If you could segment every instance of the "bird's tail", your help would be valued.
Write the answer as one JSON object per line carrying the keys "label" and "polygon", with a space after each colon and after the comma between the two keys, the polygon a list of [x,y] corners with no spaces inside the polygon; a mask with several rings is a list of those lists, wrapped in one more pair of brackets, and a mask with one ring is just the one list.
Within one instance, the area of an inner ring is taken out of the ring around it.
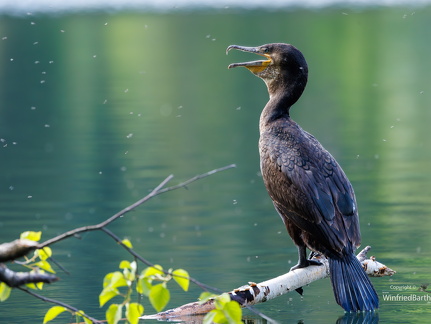
{"label": "bird's tail", "polygon": [[379,307],[379,301],[378,296],[372,284],[359,261],[353,253],[343,256],[343,258],[329,258],[330,275],[333,289],[336,301],[346,312],[368,311],[373,311]]}

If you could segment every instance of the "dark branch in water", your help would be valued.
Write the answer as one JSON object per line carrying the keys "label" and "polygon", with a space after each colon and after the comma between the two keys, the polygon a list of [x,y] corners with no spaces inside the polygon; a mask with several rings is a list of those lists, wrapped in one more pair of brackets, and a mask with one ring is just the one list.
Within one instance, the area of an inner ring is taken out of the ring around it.
{"label": "dark branch in water", "polygon": [[0,282],[6,283],[9,287],[14,288],[25,284],[32,283],[40,283],[38,282],[51,283],[57,281],[58,277],[50,274],[33,272],[16,272],[9,269],[1,263],[0,266]]}

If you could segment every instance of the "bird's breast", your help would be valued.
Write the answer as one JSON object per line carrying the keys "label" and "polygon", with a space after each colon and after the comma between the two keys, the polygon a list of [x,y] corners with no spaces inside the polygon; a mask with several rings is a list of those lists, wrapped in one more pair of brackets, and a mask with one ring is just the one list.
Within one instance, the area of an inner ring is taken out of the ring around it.
{"label": "bird's breast", "polygon": [[272,199],[276,201],[283,199],[290,196],[292,189],[292,182],[287,171],[285,170],[293,170],[296,163],[299,163],[299,153],[294,143],[294,137],[290,134],[285,134],[269,132],[267,133],[262,133],[259,142],[260,164],[262,177],[265,185]]}

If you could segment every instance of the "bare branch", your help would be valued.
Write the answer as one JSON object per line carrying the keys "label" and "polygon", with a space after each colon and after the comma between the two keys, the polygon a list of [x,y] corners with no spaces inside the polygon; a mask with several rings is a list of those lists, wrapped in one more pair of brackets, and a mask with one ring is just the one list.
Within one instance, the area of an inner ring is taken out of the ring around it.
{"label": "bare branch", "polygon": [[171,174],[146,196],[129,206],[120,211],[108,219],[98,224],[94,225],[81,227],[67,232],[60,235],[44,242],[38,245],[37,248],[42,248],[77,234],[83,232],[98,230],[108,225],[125,214],[136,208],[145,202],[154,197],[160,194],[164,193],[180,188],[185,187],[189,184],[195,181],[206,177],[219,172],[236,167],[235,163],[230,165],[216,169],[210,171],[196,176],[177,185],[162,189],[173,177]]}
{"label": "bare branch", "polygon": [[[311,266],[295,270],[275,278],[257,284],[253,282],[229,292],[231,299],[237,301],[241,307],[245,307],[268,301],[318,280],[325,278],[329,275],[329,262],[324,256],[317,256],[312,258],[319,261],[323,264],[320,266]],[[213,298],[204,303],[197,302],[186,304],[174,309],[169,310],[153,315],[142,316],[143,319],[164,319],[182,316],[187,316],[207,313],[215,308]],[[395,271],[376,261],[374,257],[365,260],[366,254],[370,249],[369,245],[365,249],[358,254],[358,258],[361,262],[366,273],[370,276],[376,276],[376,268],[380,276],[393,275]]]}
{"label": "bare branch", "polygon": [[95,324],[100,324],[104,322],[96,319],[85,314],[86,313],[81,313],[78,309],[65,303],[49,298],[43,296],[36,293],[32,291],[21,287],[17,287],[17,288],[45,302],[47,302],[61,306],[66,308],[74,313],[80,312],[80,315],[87,318]]}
{"label": "bare branch", "polygon": [[125,208],[108,219],[98,224],[94,225],[81,227],[64,233],[58,236],[46,241],[38,246],[38,248],[42,248],[72,236],[79,234],[77,233],[99,230],[105,226],[109,225],[112,222],[140,205],[158,194],[160,189],[169,181],[173,178],[173,175],[170,175],[163,181],[149,194],[143,198],[139,200],[133,204]]}
{"label": "bare branch", "polygon": [[0,266],[0,282],[6,283],[9,287],[13,288],[29,283],[40,283],[38,282],[51,283],[57,281],[58,279],[56,276],[49,274],[33,272],[15,272],[9,269],[1,263]]}
{"label": "bare branch", "polygon": [[236,166],[235,164],[232,164],[216,169],[210,171],[203,174],[196,175],[196,176],[177,185],[166,188],[158,192],[159,194],[181,188],[186,188],[188,184],[209,176],[214,174],[220,172],[233,168],[237,167]]}
{"label": "bare branch", "polygon": [[33,250],[37,249],[38,243],[27,239],[18,239],[11,242],[0,244],[0,262],[11,261],[26,255]]}

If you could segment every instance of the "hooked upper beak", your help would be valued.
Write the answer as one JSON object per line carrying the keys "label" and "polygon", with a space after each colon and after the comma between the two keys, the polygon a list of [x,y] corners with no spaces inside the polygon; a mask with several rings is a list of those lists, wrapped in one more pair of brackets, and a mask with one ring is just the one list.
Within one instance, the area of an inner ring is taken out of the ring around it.
{"label": "hooked upper beak", "polygon": [[230,45],[226,50],[226,55],[232,49],[236,49],[244,52],[248,52],[257,54],[263,56],[267,58],[267,60],[262,60],[252,61],[237,63],[233,63],[228,66],[229,69],[232,68],[236,67],[241,66],[248,68],[251,72],[256,73],[262,72],[264,70],[272,63],[272,60],[269,54],[263,53],[260,52],[260,48],[258,47],[249,47],[234,45]]}

